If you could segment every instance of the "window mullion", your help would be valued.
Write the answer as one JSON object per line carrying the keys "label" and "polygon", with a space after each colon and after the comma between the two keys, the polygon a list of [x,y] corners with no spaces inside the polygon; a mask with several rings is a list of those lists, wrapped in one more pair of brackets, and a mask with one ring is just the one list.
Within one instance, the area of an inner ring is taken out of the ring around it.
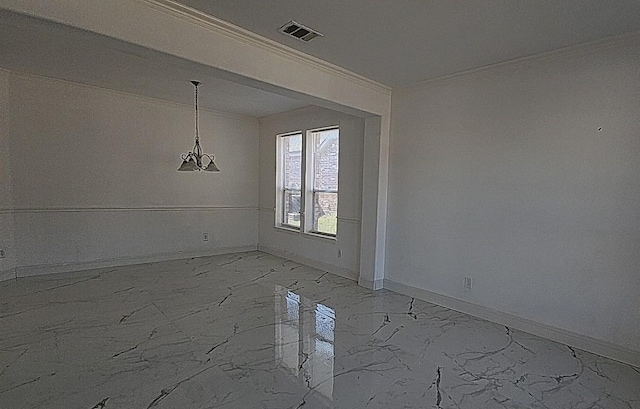
{"label": "window mullion", "polygon": [[301,198],[300,209],[301,215],[300,231],[303,232],[307,231],[307,225],[308,221],[307,214],[308,214],[307,210],[307,194],[308,168],[307,164],[309,158],[307,153],[308,149],[307,136],[307,132],[303,130],[302,135],[302,144],[301,167],[301,192],[300,196]]}

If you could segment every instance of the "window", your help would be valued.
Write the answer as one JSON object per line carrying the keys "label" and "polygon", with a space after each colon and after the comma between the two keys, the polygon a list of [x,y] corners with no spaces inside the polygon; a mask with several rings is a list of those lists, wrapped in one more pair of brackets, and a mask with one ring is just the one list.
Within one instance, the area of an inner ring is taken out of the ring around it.
{"label": "window", "polygon": [[312,221],[311,231],[335,236],[337,232],[338,181],[339,132],[337,128],[310,132],[309,140],[312,148],[311,163],[311,185]]}
{"label": "window", "polygon": [[332,127],[306,131],[303,139],[303,132],[290,133],[277,136],[277,162],[276,166],[277,178],[276,225],[282,227],[304,232],[324,235],[333,237],[337,236],[339,143],[339,127]]}
{"label": "window", "polygon": [[295,133],[297,134],[286,135],[279,138],[282,187],[281,225],[300,228],[301,218],[302,159],[302,133]]}

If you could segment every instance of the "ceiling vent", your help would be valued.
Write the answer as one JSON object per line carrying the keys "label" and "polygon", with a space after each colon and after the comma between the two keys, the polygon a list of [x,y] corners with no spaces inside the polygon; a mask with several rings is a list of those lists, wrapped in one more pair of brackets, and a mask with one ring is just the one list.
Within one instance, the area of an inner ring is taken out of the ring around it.
{"label": "ceiling vent", "polygon": [[295,38],[304,42],[308,42],[317,37],[323,36],[323,34],[310,28],[300,24],[293,20],[280,27],[279,31],[286,35],[291,36]]}

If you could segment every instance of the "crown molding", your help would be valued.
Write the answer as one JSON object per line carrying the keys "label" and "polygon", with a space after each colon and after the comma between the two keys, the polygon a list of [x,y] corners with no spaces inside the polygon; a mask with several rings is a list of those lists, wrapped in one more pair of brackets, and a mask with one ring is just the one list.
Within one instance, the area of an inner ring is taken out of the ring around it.
{"label": "crown molding", "polygon": [[310,55],[287,46],[215,17],[172,0],[136,0],[177,17],[188,21],[199,26],[234,39],[279,55],[286,58],[341,77],[380,92],[391,93],[391,87],[373,80],[321,59]]}
{"label": "crown molding", "polygon": [[634,31],[620,35],[603,38],[589,42],[577,44],[545,52],[483,66],[446,75],[394,87],[393,92],[410,93],[434,86],[465,79],[466,78],[481,75],[489,75],[498,71],[516,69],[520,67],[545,61],[563,57],[584,55],[606,50],[626,41],[640,41],[640,31]]}
{"label": "crown molding", "polygon": [[[27,80],[38,80],[53,83],[61,84],[78,87],[122,97],[132,98],[144,102],[149,102],[168,105],[181,108],[185,108],[193,110],[193,105],[191,105],[165,99],[143,95],[85,83],[72,81],[38,74],[33,74],[20,71],[5,70],[0,67],[0,72],[5,71],[12,77]],[[258,121],[258,118],[248,115],[221,111],[205,107],[199,107],[199,111],[207,112],[217,116],[227,117],[231,119],[243,120]]]}
{"label": "crown molding", "polygon": [[309,112],[315,112],[320,111],[327,108],[325,108],[315,105],[308,105],[306,106],[287,111],[279,113],[269,115],[258,118],[259,123],[267,123],[276,120],[280,119],[281,117],[289,115],[294,116],[303,114]]}
{"label": "crown molding", "polygon": [[[309,105],[306,106],[283,112],[269,115],[258,118],[259,123],[268,123],[280,120],[284,118],[295,117],[302,115],[318,113],[320,114],[329,112],[343,117],[347,116],[351,116],[356,118],[363,119],[355,116],[340,112],[334,111],[324,107],[316,105]],[[331,126],[338,126],[337,123]]]}

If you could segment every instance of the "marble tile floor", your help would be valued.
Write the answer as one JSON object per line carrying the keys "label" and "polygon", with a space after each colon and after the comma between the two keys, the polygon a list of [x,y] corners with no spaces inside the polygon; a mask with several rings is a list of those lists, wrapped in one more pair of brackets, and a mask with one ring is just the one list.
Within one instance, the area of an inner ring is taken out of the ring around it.
{"label": "marble tile floor", "polygon": [[87,409],[240,408],[245,409],[394,408],[552,408],[593,409],[640,408],[640,369],[415,299],[384,290],[375,293],[357,286],[355,282],[267,254],[245,253],[37,277],[0,283],[0,409],[72,408]]}

